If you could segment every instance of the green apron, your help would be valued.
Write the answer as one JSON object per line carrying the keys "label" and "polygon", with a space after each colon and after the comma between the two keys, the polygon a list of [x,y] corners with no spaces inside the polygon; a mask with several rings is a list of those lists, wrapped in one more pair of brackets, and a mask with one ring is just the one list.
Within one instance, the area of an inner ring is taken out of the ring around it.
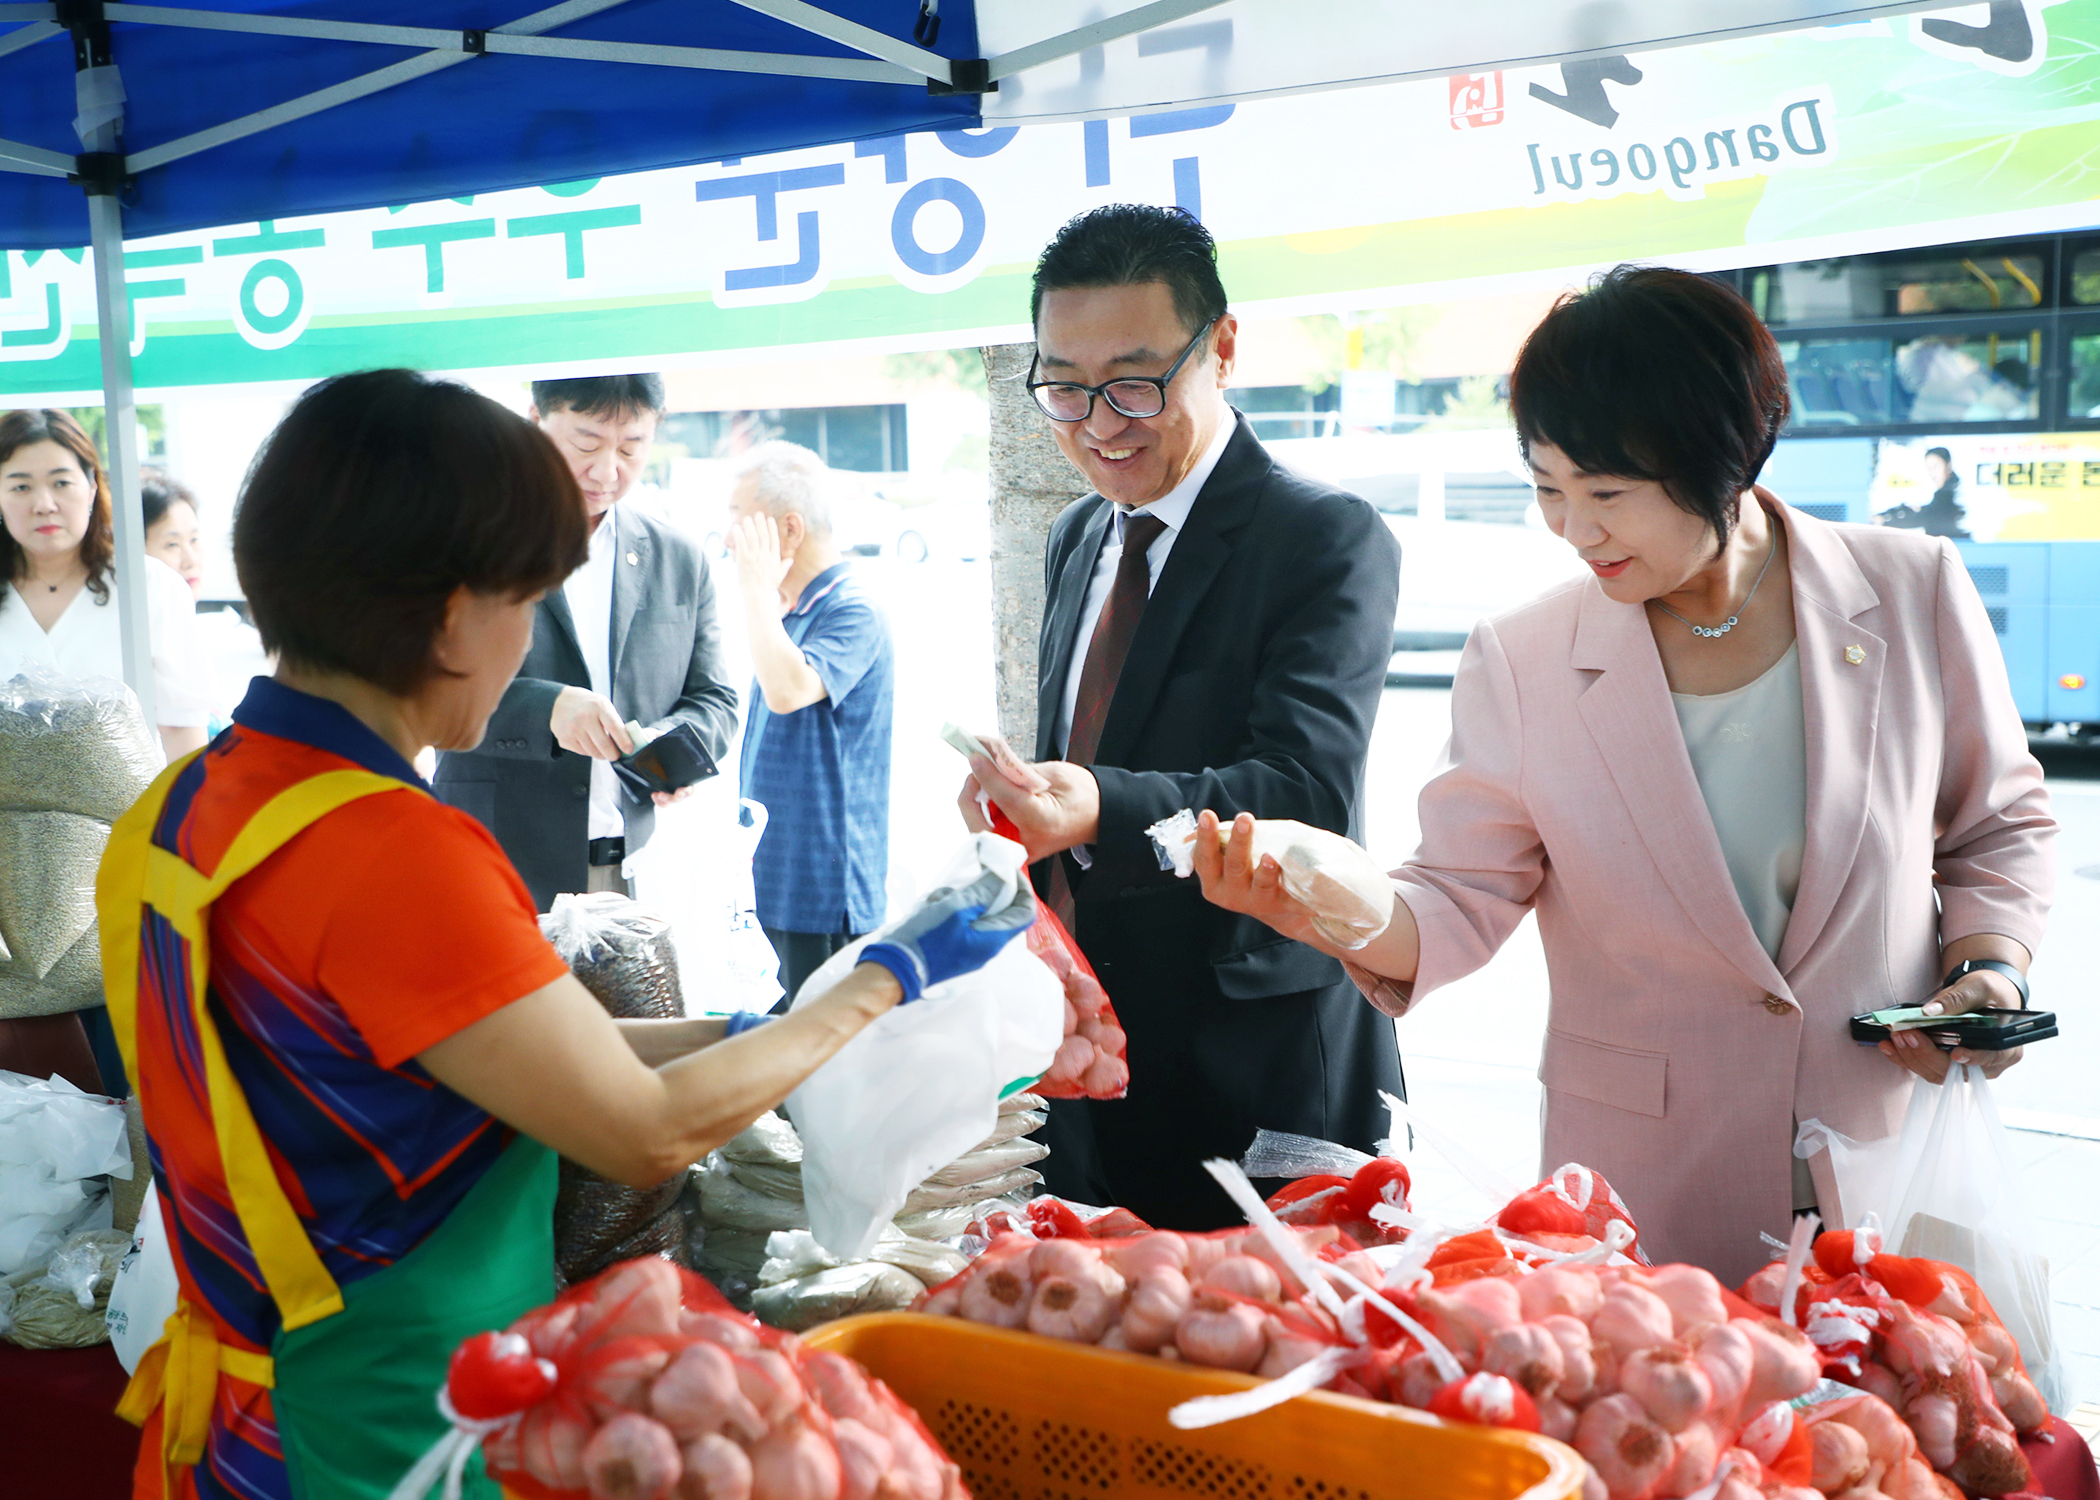
{"label": "green apron", "polygon": [[[396,1264],[342,1287],[342,1312],[277,1336],[271,1349],[276,1368],[273,1404],[293,1493],[302,1500],[385,1500],[399,1480],[449,1428],[434,1404],[453,1352],[469,1336],[506,1326],[555,1297],[552,1223],[558,1159],[549,1148],[522,1136],[515,1140],[440,1226]],[[484,1477],[478,1453],[470,1463],[464,1496],[495,1500],[500,1487]]]}
{"label": "green apron", "polygon": [[[224,1375],[270,1388],[292,1492],[302,1500],[384,1500],[420,1457],[451,1429],[435,1405],[456,1346],[474,1334],[503,1327],[554,1297],[552,1219],[558,1161],[546,1147],[519,1136],[417,1248],[392,1266],[343,1288],[329,1275],[276,1176],[256,1121],[229,1065],[207,1002],[210,908],[226,889],[328,812],[367,796],[411,792],[403,782],[361,770],[326,771],[285,788],[252,813],[209,876],[152,842],[151,832],[190,757],[173,764],[114,826],[97,881],[104,969],[112,1029],[142,1098],[157,1085],[138,1071],[141,908],[151,908],[172,926],[189,952],[187,1000],[202,1062],[207,1101],[232,1204],[283,1322],[268,1356],[219,1343],[211,1320],[184,1298],[138,1366],[118,1411],[141,1426],[160,1413],[164,1486],[174,1494],[173,1470],[201,1460],[218,1380]],[[500,1488],[482,1475],[476,1458],[473,1493],[493,1500]]]}

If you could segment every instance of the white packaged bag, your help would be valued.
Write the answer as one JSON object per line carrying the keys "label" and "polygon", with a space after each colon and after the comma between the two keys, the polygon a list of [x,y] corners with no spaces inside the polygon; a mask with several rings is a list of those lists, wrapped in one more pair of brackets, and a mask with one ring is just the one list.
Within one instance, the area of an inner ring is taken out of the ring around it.
{"label": "white packaged bag", "polygon": [[[1000,1100],[1038,1078],[1049,1066],[1063,1037],[1064,996],[1061,984],[1018,936],[978,972],[930,987],[917,1002],[899,1006],[862,1031],[790,1096],[786,1106],[803,1141],[802,1178],[811,1232],[825,1249],[846,1262],[864,1260],[914,1189],[992,1134]],[[1002,901],[1025,876],[1025,850],[988,832],[974,836],[944,871],[937,887],[964,887],[990,870],[1007,883]],[[808,1004],[852,970],[864,945],[881,937],[884,929],[836,954],[803,985],[795,1006]]]}
{"label": "white packaged bag", "polygon": [[2052,1411],[2065,1410],[2068,1391],[2063,1353],[2054,1332],[2048,1268],[2035,1222],[2020,1185],[2020,1172],[1986,1077],[1973,1065],[1950,1066],[1942,1084],[1915,1083],[1901,1133],[1882,1142],[1856,1143],[1812,1119],[1801,1124],[1794,1150],[1804,1158],[1828,1145],[1843,1207],[1832,1227],[1858,1228],[1872,1212],[1883,1226],[1888,1253],[1941,1260],[1969,1271],[2016,1342],[2032,1379]]}
{"label": "white packaged bag", "polygon": [[142,1356],[160,1336],[179,1299],[179,1286],[157,1197],[157,1186],[149,1183],[129,1250],[119,1265],[111,1286],[105,1316],[112,1346],[126,1373],[134,1372]]}
{"label": "white packaged bag", "polygon": [[0,1275],[10,1274],[45,1258],[69,1236],[82,1229],[109,1228],[111,1213],[106,1175],[130,1178],[133,1166],[122,1106],[102,1096],[87,1094],[62,1078],[39,1079],[0,1070]]}
{"label": "white packaged bag", "polygon": [[628,869],[645,904],[670,920],[689,1015],[768,1011],[782,996],[777,957],[756,916],[752,861],[768,822],[767,808],[754,800],[734,798],[730,789],[706,782],[689,805],[661,812],[658,836],[629,859]]}
{"label": "white packaged bag", "polygon": [[[1303,907],[1321,934],[1337,946],[1353,951],[1368,945],[1390,925],[1395,894],[1390,877],[1365,850],[1344,836],[1289,819],[1257,819],[1254,824],[1252,853],[1257,865],[1265,856],[1277,859],[1284,888]],[[1148,827],[1162,868],[1185,880],[1194,874],[1195,812],[1185,809]],[[1228,818],[1219,829],[1221,845],[1229,836],[1232,824]]]}

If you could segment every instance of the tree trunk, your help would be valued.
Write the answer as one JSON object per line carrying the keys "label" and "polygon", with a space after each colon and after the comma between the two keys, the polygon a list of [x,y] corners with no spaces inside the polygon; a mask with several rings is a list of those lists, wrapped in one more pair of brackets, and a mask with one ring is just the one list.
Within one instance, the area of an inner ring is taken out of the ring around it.
{"label": "tree trunk", "polygon": [[1036,732],[1038,646],[1045,603],[1044,561],[1048,532],[1057,515],[1090,488],[1057,447],[1047,422],[1024,387],[1035,346],[1026,343],[983,347],[990,399],[990,441],[992,588],[996,649],[996,685],[1000,731],[1024,758],[1033,758]]}

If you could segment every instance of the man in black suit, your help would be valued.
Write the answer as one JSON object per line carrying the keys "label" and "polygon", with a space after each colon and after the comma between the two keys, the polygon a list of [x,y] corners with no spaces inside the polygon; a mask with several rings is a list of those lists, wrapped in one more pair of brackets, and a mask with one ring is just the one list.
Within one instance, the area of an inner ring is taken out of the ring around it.
{"label": "man in black suit", "polygon": [[980,783],[1024,832],[1039,893],[1065,916],[1125,1025],[1132,1082],[1125,1100],[1053,1102],[1045,1170],[1050,1190],[1085,1202],[1122,1205],[1159,1226],[1202,1230],[1242,1221],[1200,1164],[1209,1157],[1238,1158],[1261,1126],[1370,1149],[1390,1126],[1378,1091],[1403,1091],[1392,1023],[1364,1002],[1334,960],[1203,901],[1198,886],[1162,871],[1145,829],[1183,808],[1298,820],[1361,839],[1365,759],[1391,650],[1399,567],[1397,544],[1370,504],[1279,467],[1225,400],[1237,338],[1207,231],[1180,210],[1114,204],[1072,220],[1046,249],[1035,270],[1033,312],[1039,354],[1029,382],[1064,454],[1096,488],[1054,523],[1046,557],[1047,604],[1039,651],[1038,761],[1049,790],[1027,793],[978,758],[959,802],[974,822]]}
{"label": "man in black suit", "polygon": [[634,746],[625,724],[660,730],[689,723],[718,762],[735,730],[739,694],[724,677],[710,568],[693,542],[622,501],[646,466],[665,398],[661,378],[652,374],[535,381],[532,415],[569,462],[593,525],[589,561],[536,606],[532,646],[475,750],[441,754],[432,787],[439,799],[470,812],[492,830],[544,912],[558,893],[606,890],[634,894],[624,864],[652,833],[656,809],[690,793],[638,795],[615,776],[611,763]]}

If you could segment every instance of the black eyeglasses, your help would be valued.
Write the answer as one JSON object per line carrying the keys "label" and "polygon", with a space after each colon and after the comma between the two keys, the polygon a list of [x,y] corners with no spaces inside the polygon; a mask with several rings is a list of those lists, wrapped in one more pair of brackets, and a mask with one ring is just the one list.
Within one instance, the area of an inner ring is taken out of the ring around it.
{"label": "black eyeglasses", "polygon": [[1093,386],[1075,382],[1034,380],[1036,364],[1032,359],[1027,388],[1042,411],[1055,422],[1074,423],[1090,418],[1096,396],[1105,398],[1113,410],[1128,418],[1141,419],[1159,415],[1166,405],[1166,389],[1216,323],[1216,319],[1204,325],[1161,377],[1127,377]]}

